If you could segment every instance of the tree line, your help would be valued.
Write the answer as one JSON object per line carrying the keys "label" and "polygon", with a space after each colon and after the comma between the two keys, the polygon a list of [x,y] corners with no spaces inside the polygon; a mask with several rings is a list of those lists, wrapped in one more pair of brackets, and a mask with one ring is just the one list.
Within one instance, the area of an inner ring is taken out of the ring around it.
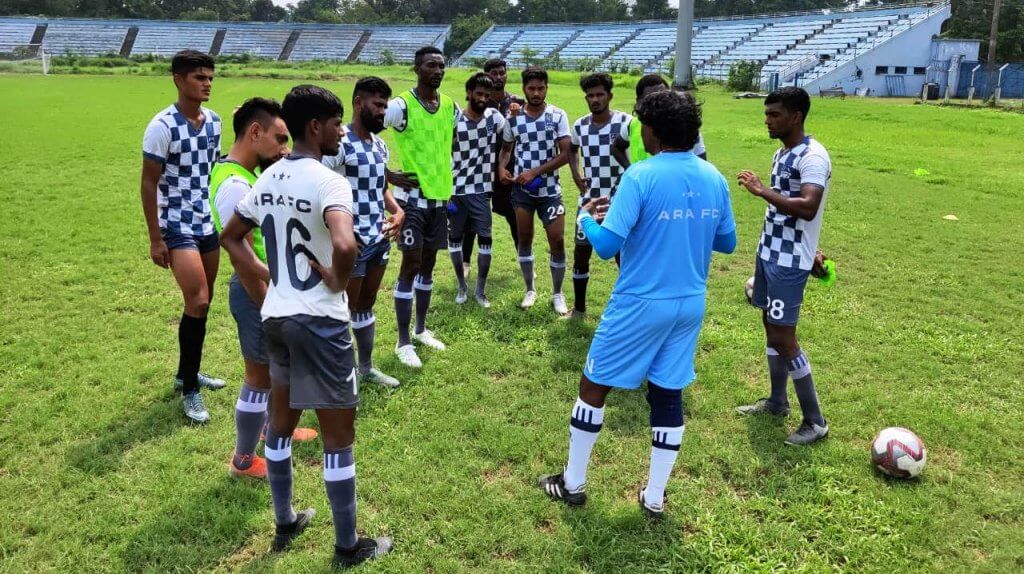
{"label": "tree line", "polygon": [[[270,0],[0,0],[0,15],[37,15],[57,17],[126,18],[185,20],[394,24],[401,23],[452,24],[452,35],[447,47],[453,54],[463,51],[491,25],[560,22],[591,22],[674,19],[678,14],[663,0],[300,0],[286,7],[277,6]],[[852,5],[880,5],[894,2],[852,0],[695,0],[695,14],[698,18],[821,9],[840,9]],[[952,0],[953,17],[947,24],[943,35],[988,40],[993,0]],[[1024,0],[1003,0],[997,57],[1002,61],[1024,61]]]}

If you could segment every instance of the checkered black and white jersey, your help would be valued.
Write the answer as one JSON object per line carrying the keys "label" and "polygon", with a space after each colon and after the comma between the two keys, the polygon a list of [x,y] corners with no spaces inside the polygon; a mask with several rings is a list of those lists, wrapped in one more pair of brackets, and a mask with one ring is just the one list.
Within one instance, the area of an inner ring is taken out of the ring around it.
{"label": "checkered black and white jersey", "polygon": [[487,108],[479,121],[470,120],[463,112],[457,120],[453,143],[453,159],[454,195],[459,196],[480,193],[491,193],[495,176],[494,171],[496,160],[496,140],[504,130],[505,119],[497,109]]}
{"label": "checkered black and white jersey", "polygon": [[158,185],[157,198],[159,223],[160,229],[188,236],[205,236],[213,234],[215,230],[209,198],[209,188],[211,171],[220,154],[221,120],[212,110],[201,108],[204,119],[203,125],[196,130],[174,104],[156,114],[147,127],[143,140],[143,156],[163,164],[163,169]]}
{"label": "checkered black and white jersey", "polygon": [[[514,157],[515,161],[514,176],[531,169],[539,167],[556,157],[559,152],[558,143],[562,138],[569,137],[570,133],[567,113],[551,104],[547,104],[545,111],[535,118],[528,115],[525,108],[517,115],[507,119],[503,137],[505,142],[515,142]],[[536,192],[528,192],[532,196],[541,198],[561,196],[558,172],[541,175],[543,183]]]}
{"label": "checkered black and white jersey", "polygon": [[386,218],[384,195],[387,185],[385,172],[390,155],[389,150],[385,142],[375,134],[371,134],[371,142],[364,141],[357,135],[352,126],[348,125],[341,140],[339,155],[323,157],[323,163],[336,172],[346,177],[353,190],[353,212],[356,237],[361,245],[366,246],[373,245],[384,238],[382,228]]}
{"label": "checkered black and white jersey", "polygon": [[758,255],[761,259],[789,268],[811,269],[818,244],[823,214],[831,173],[831,163],[827,150],[816,140],[807,135],[800,144],[790,149],[779,149],[774,156],[770,187],[786,197],[798,197],[803,184],[820,185],[824,191],[817,215],[810,221],[781,213],[772,205],[768,205],[762,234],[758,249]]}
{"label": "checkered black and white jersey", "polygon": [[[592,114],[579,119],[573,125],[571,136],[572,145],[582,156],[582,175],[589,179],[589,191],[584,198],[591,199],[611,196],[617,187],[622,168],[611,154],[611,148],[615,138],[619,135],[624,124],[628,124],[629,116],[623,112],[612,110],[610,120],[601,126],[594,126]],[[585,199],[581,196],[580,203]]]}

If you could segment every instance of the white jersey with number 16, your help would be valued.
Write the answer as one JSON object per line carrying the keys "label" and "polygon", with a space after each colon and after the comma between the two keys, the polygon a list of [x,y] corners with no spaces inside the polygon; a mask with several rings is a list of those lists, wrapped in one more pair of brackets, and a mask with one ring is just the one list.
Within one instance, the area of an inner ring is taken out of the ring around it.
{"label": "white jersey with number 16", "polygon": [[249,194],[237,206],[236,213],[254,225],[259,225],[264,238],[271,281],[262,309],[263,319],[300,315],[323,316],[347,322],[350,318],[345,292],[335,293],[330,291],[309,264],[311,258],[328,267],[332,264],[333,245],[324,218],[328,211],[338,210],[352,215],[352,190],[348,180],[311,157],[283,158],[262,173]]}

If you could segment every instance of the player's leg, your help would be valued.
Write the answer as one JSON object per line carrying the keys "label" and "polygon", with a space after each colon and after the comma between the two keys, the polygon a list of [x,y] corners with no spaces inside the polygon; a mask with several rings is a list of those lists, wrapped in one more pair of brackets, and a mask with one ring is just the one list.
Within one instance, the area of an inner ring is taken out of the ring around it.
{"label": "player's leg", "polygon": [[[571,412],[569,430],[570,437],[567,463],[562,473],[541,477],[538,484],[550,497],[575,505],[583,504],[586,499],[585,489],[587,466],[603,423],[605,398],[612,388],[637,389],[648,371],[665,331],[661,314],[651,312],[650,308],[655,302],[627,296],[616,296],[609,301],[590,347],[580,384],[580,392]],[[651,319],[638,320],[638,316]]]}
{"label": "player's leg", "polygon": [[518,204],[515,209],[517,218],[518,245],[517,250],[519,263],[526,291],[521,307],[525,309],[533,306],[536,300],[536,292],[534,284],[534,258],[532,248],[534,228],[533,209]]}
{"label": "player's leg", "polygon": [[472,267],[472,258],[474,243],[476,240],[476,234],[472,229],[468,229],[464,235],[462,244],[464,273],[463,272],[464,277],[468,278]]}
{"label": "player's leg", "polygon": [[770,279],[765,273],[766,263],[758,256],[755,260],[755,271],[753,292],[751,298],[751,303],[762,310],[762,322],[765,330],[766,340],[766,357],[770,379],[771,391],[770,396],[758,400],[752,404],[737,407],[737,411],[741,414],[759,414],[764,413],[784,417],[789,415],[789,406],[787,394],[788,370],[785,360],[777,349],[769,342],[768,333],[769,327],[768,318]]}
{"label": "player's leg", "polygon": [[699,335],[705,311],[705,295],[699,295],[686,298],[661,301],[656,304],[660,313],[673,319],[670,331],[661,343],[649,370],[647,400],[650,407],[650,420],[652,439],[648,480],[645,487],[640,491],[639,502],[643,512],[652,517],[660,517],[664,509],[664,492],[678,455],[685,429],[682,406],[682,390],[695,379],[694,362]]}
{"label": "player's leg", "polygon": [[444,206],[427,210],[421,255],[421,264],[415,286],[416,323],[412,338],[417,342],[437,350],[445,350],[445,345],[435,337],[433,333],[426,327],[426,319],[430,308],[433,284],[433,273],[436,265],[437,253],[447,247],[447,215]]}
{"label": "player's leg", "polygon": [[172,272],[183,296],[184,309],[178,329],[179,349],[179,362],[176,377],[176,387],[180,385],[184,410],[187,418],[196,423],[206,423],[210,417],[200,394],[198,377],[206,331],[207,316],[210,304],[210,291],[202,257],[197,249],[181,248],[176,249],[172,248],[170,254]]}
{"label": "player's leg", "polygon": [[592,248],[584,235],[580,226],[576,223],[574,238],[573,284],[574,290],[574,303],[573,316],[585,317],[586,309],[586,300],[589,281],[590,262],[592,254]]}
{"label": "player's leg", "polygon": [[465,241],[473,242],[472,231],[467,226],[470,216],[467,201],[462,201],[460,197],[453,197],[451,201],[457,211],[448,214],[448,249],[457,282],[456,304],[463,304],[467,300],[468,292],[465,275]]}
{"label": "player's leg", "polygon": [[416,353],[412,343],[411,330],[415,279],[420,270],[423,245],[423,231],[425,223],[424,210],[410,205],[403,205],[405,212],[405,220],[397,243],[402,256],[398,277],[394,289],[394,302],[398,335],[396,346],[396,353],[401,363],[413,368],[421,368],[422,364]]}
{"label": "player's leg", "polygon": [[556,314],[564,316],[569,312],[562,289],[566,267],[566,260],[564,240],[564,226],[565,222],[564,207],[560,197],[548,201],[542,212],[550,253],[550,269],[553,287],[552,302]]}
{"label": "player's leg", "polygon": [[240,347],[245,366],[245,374],[235,406],[236,443],[229,469],[230,474],[238,477],[245,476],[261,478],[266,476],[266,461],[254,453],[267,422],[267,412],[271,387],[267,355],[260,308],[249,297],[237,277],[232,275],[229,285],[229,309],[236,323]]}
{"label": "player's leg", "polygon": [[272,389],[270,395],[269,420],[264,447],[264,454],[267,465],[267,474],[275,516],[275,536],[272,546],[272,551],[281,551],[287,548],[292,540],[305,529],[315,512],[311,508],[297,513],[292,506],[292,488],[293,482],[291,452],[292,435],[297,425],[302,411],[291,406],[291,382],[292,348],[300,348],[303,343],[300,333],[289,325],[290,319],[271,318],[264,323],[264,328]]}
{"label": "player's leg", "polygon": [[358,373],[361,383],[370,382],[393,388],[399,386],[400,382],[373,367],[372,356],[375,344],[375,316],[373,311],[378,293],[387,267],[387,258],[382,258],[383,263],[366,268],[365,277],[359,278],[357,287],[352,289],[352,280],[350,279],[349,301],[352,311],[352,330],[357,343],[358,353]]}
{"label": "player's leg", "polygon": [[519,241],[517,222],[517,215],[514,207],[511,201],[511,193],[508,188],[503,184],[496,182],[491,197],[493,212],[502,216],[506,222],[509,228],[511,238],[515,245],[517,252]]}
{"label": "player's leg", "polygon": [[490,269],[492,241],[492,213],[489,208],[487,196],[480,194],[473,202],[471,213],[472,229],[478,236],[480,245],[478,257],[478,271],[475,297],[479,305],[484,308],[490,308],[490,303],[486,296],[486,284]]}

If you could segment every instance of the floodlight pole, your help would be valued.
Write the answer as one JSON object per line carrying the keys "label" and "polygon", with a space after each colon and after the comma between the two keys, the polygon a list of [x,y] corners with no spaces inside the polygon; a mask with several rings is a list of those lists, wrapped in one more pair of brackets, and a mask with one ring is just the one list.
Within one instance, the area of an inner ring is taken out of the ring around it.
{"label": "floodlight pole", "polygon": [[674,65],[673,87],[677,89],[690,90],[694,88],[694,84],[692,76],[691,53],[694,15],[694,0],[680,0],[678,4],[678,25],[676,43],[676,55]]}

